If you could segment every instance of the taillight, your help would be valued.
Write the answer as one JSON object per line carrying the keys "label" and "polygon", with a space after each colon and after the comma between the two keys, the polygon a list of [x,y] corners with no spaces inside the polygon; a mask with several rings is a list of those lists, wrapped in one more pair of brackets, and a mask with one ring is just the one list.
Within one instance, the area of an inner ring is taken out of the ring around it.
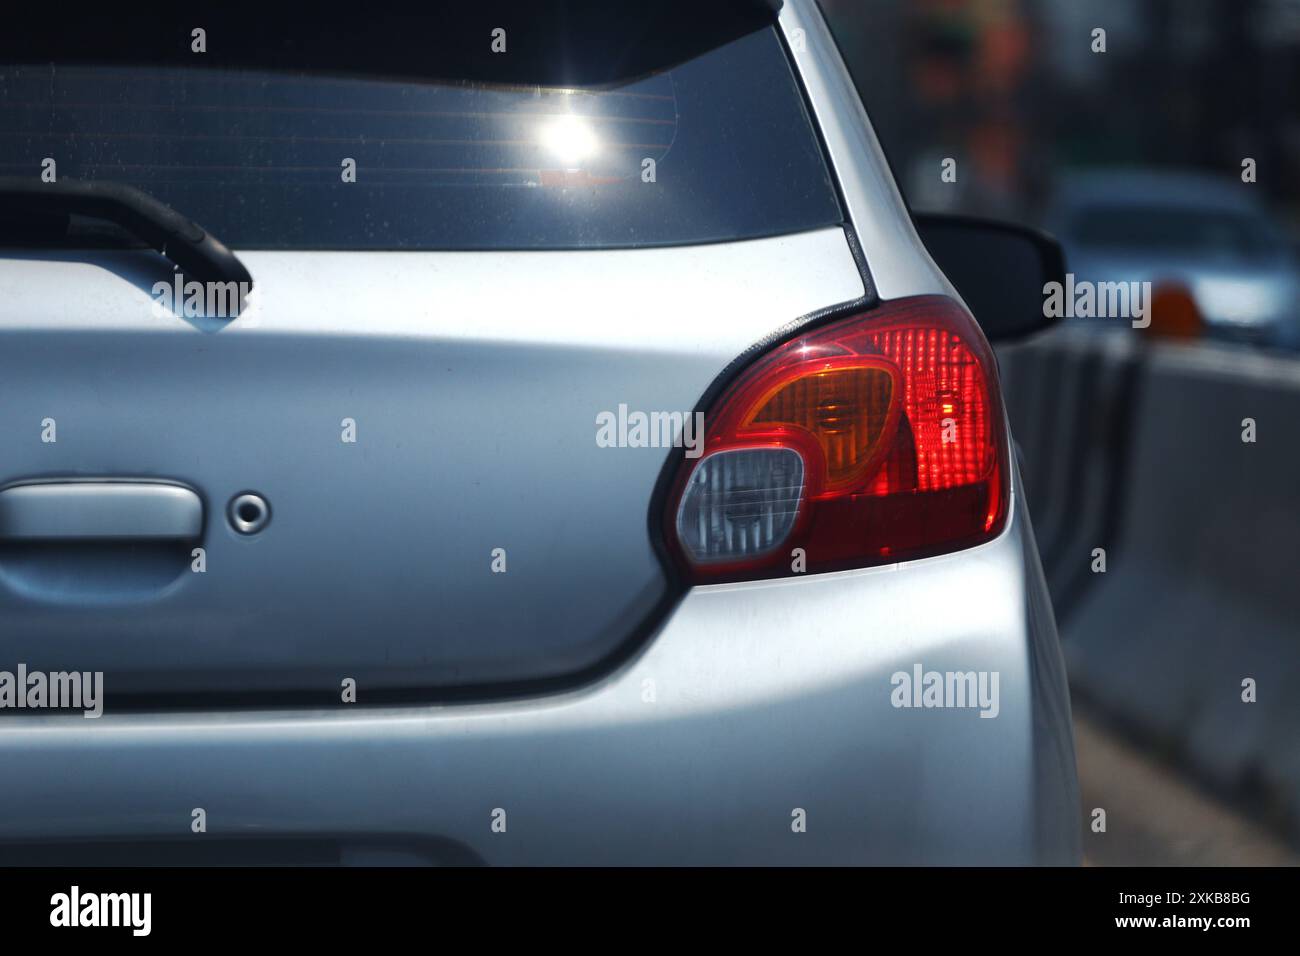
{"label": "taillight", "polygon": [[869,312],[821,326],[771,350],[742,372],[707,412],[704,452],[697,460],[685,460],[670,493],[666,527],[676,555],[693,580],[704,582],[859,567],[939,554],[988,540],[1000,533],[1007,513],[1007,452],[993,356],[972,320],[956,302],[939,295],[889,301]]}

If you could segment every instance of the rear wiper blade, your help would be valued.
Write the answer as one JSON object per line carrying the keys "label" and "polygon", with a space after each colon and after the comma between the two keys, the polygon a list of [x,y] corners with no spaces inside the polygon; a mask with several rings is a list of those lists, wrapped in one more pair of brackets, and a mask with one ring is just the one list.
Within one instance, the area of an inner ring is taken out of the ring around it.
{"label": "rear wiper blade", "polygon": [[141,190],[123,183],[96,181],[68,180],[46,183],[30,177],[0,176],[0,219],[56,214],[79,215],[107,220],[124,228],[177,265],[187,277],[204,282],[241,282],[251,289],[253,279],[244,264],[220,241],[197,224]]}

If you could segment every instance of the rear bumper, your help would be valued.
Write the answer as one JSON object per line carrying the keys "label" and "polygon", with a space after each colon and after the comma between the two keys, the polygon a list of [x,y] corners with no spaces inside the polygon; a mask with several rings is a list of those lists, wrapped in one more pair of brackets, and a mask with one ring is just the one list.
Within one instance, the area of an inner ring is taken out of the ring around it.
{"label": "rear bumper", "polygon": [[[342,703],[335,711],[112,716],[93,721],[75,717],[26,717],[0,722],[0,759],[10,771],[0,794],[0,837],[7,861],[23,860],[23,843],[156,840],[168,843],[327,835],[344,846],[424,840],[455,848],[453,857],[497,864],[1076,863],[1079,820],[1068,698],[1055,631],[1023,510],[1018,506],[1006,532],[990,544],[949,556],[869,570],[697,589],[688,594],[641,654],[598,684],[562,696],[491,704],[367,709]],[[998,716],[982,719],[976,709],[896,708],[891,703],[891,674],[924,670],[999,672]],[[206,811],[207,833],[191,832],[194,808]],[[806,832],[794,833],[795,810],[806,811]]]}

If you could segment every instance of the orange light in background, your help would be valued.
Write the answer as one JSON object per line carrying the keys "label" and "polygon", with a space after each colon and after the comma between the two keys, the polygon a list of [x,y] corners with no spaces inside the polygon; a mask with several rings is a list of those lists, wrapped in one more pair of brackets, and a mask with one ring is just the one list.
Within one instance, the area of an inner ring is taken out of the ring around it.
{"label": "orange light in background", "polygon": [[1160,338],[1189,340],[1201,337],[1204,331],[1204,318],[1191,292],[1183,282],[1166,281],[1157,284],[1153,290],[1150,303],[1150,325],[1146,331]]}

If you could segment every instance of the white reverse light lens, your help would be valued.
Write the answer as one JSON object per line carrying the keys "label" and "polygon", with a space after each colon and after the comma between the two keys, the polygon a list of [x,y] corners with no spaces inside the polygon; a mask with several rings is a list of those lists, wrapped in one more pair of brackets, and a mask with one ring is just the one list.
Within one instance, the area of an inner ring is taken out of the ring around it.
{"label": "white reverse light lens", "polygon": [[751,448],[717,452],[702,459],[695,468],[683,494],[676,521],[678,539],[694,563],[710,563],[743,560],[758,556],[779,546],[789,534],[801,504],[805,463],[796,450],[785,448]]}

